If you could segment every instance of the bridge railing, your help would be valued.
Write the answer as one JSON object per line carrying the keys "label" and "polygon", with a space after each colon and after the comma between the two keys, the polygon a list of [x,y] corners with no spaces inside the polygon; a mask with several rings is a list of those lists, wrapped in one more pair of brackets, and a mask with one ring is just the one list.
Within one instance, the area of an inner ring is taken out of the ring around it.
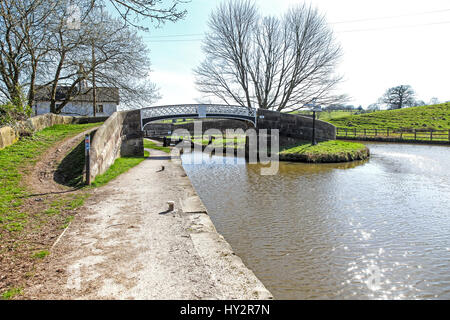
{"label": "bridge railing", "polygon": [[192,104],[190,105],[178,105],[158,106],[141,109],[141,117],[143,121],[143,125],[151,121],[174,118],[175,117],[192,117],[197,118],[216,117],[220,117],[242,119],[256,123],[256,116],[257,112],[256,109],[238,106],[211,104],[207,105],[197,104]]}

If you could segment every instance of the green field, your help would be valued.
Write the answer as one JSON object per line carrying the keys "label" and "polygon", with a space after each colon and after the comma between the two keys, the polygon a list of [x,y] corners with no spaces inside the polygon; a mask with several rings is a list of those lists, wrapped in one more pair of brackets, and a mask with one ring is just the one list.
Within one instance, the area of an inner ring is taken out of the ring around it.
{"label": "green field", "polygon": [[446,130],[450,129],[450,103],[439,104],[439,105],[415,107],[396,110],[379,111],[367,114],[355,115],[332,119],[328,121],[339,128],[358,129],[397,129]]}

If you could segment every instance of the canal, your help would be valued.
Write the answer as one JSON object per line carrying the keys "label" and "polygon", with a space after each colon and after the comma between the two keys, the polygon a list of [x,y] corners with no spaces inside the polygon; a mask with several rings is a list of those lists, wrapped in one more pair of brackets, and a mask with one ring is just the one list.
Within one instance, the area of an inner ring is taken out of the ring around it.
{"label": "canal", "polygon": [[203,158],[203,164],[188,164],[193,157],[203,157],[198,153],[183,155],[183,166],[207,209],[217,229],[233,247],[235,251],[278,299],[450,299],[450,148],[437,146],[367,143],[373,155],[369,161],[340,164],[314,164],[280,163],[278,175],[260,176],[260,165],[249,165],[242,159],[227,159],[220,157]]}

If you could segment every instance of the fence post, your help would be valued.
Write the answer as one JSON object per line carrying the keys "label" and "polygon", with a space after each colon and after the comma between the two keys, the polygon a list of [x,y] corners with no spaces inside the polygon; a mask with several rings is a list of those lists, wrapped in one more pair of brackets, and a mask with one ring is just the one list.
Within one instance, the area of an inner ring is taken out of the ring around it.
{"label": "fence post", "polygon": [[354,135],[356,138],[356,128],[354,128]]}
{"label": "fence post", "polygon": [[402,141],[403,137],[403,131],[401,128],[400,133],[400,138]]}
{"label": "fence post", "polygon": [[387,128],[387,137],[389,137],[389,128]]}
{"label": "fence post", "polygon": [[430,141],[433,141],[433,131],[434,130],[430,129]]}
{"label": "fence post", "polygon": [[414,129],[414,140],[417,141],[417,131],[418,130]]}
{"label": "fence post", "polygon": [[348,132],[348,128],[345,128],[345,135],[347,138]]}
{"label": "fence post", "polygon": [[86,176],[86,183],[87,185],[91,185],[90,172],[90,134],[86,134],[85,137],[85,158]]}
{"label": "fence post", "polygon": [[365,138],[367,136],[366,132],[366,129],[364,129],[364,134]]}
{"label": "fence post", "polygon": [[377,129],[375,129],[375,137],[377,137]]}

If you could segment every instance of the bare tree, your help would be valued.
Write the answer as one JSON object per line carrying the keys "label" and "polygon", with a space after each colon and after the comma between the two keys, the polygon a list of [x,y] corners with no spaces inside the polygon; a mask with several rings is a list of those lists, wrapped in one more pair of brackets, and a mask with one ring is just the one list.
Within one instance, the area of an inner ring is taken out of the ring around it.
{"label": "bare tree", "polygon": [[386,92],[380,100],[382,103],[387,104],[390,109],[400,109],[404,107],[409,107],[415,105],[415,93],[411,86],[407,85],[401,85],[399,86],[393,87],[387,90]]}
{"label": "bare tree", "polygon": [[429,105],[435,105],[440,104],[440,102],[438,98],[436,97],[432,97],[430,100]]}
{"label": "bare tree", "polygon": [[39,58],[43,55],[42,42],[44,42],[47,36],[43,29],[42,25],[48,13],[48,9],[51,9],[51,5],[46,7],[47,10],[43,10],[43,0],[11,0],[0,2],[0,74],[1,78],[0,87],[0,91],[7,100],[18,102],[25,105],[26,101],[21,101],[21,92],[24,86],[35,80],[37,65]]}
{"label": "bare tree", "polygon": [[[98,67],[103,66],[99,71],[99,83],[120,83],[123,96],[136,102],[137,97],[150,101],[157,96],[154,84],[138,81],[139,76],[147,79],[149,68],[148,52],[141,40],[131,31],[130,26],[136,26],[143,30],[142,23],[149,20],[158,26],[167,21],[177,21],[185,16],[186,11],[178,9],[184,1],[178,0],[169,1],[157,0],[9,0],[0,2],[0,101],[13,101],[31,105],[35,98],[36,83],[50,85],[52,89],[52,111],[56,112],[54,100],[58,84],[67,82],[75,89],[81,78],[77,76],[81,58],[85,59],[89,40],[98,42],[94,52],[99,54],[99,62],[84,69],[88,74]],[[89,18],[96,15],[94,11],[99,7],[104,7],[108,4],[118,12],[121,18],[114,20],[114,28],[124,30],[131,36],[128,45],[123,37],[121,42],[113,42],[128,49],[134,45],[135,64],[131,64],[128,69],[124,68],[131,55],[129,50],[122,53],[123,65],[117,57],[115,67],[106,72],[107,66],[111,67],[113,59],[108,59],[108,64],[102,57],[102,48],[107,40],[108,33],[94,32],[85,27]],[[74,9],[78,10],[78,22],[82,27],[78,31],[68,27]],[[109,74],[110,79],[106,82],[104,74]],[[117,79],[112,79],[114,69]],[[26,92],[24,100],[22,92]],[[137,63],[143,63],[137,68]],[[123,74],[117,74],[120,69]]]}
{"label": "bare tree", "polygon": [[372,112],[379,111],[380,109],[380,104],[378,103],[372,103],[374,104],[370,104],[367,109],[368,111]]}
{"label": "bare tree", "polygon": [[[90,10],[79,30],[70,30],[65,23],[68,12],[55,13],[59,19],[55,24],[55,29],[53,30],[52,47],[49,52],[45,66],[46,71],[41,78],[42,87],[50,87],[50,112],[59,114],[65,106],[76,96],[80,94],[93,94],[93,85],[84,92],[79,92],[80,83],[92,80],[91,74],[95,71],[97,86],[118,88],[125,106],[140,105],[154,101],[158,96],[155,85],[147,79],[150,72],[150,62],[148,56],[148,50],[140,37],[120,20],[111,18],[108,14],[99,10]],[[56,106],[56,96],[58,88],[61,84],[65,84],[64,100]]]}
{"label": "bare tree", "polygon": [[341,54],[341,47],[337,45],[332,32],[327,25],[324,17],[315,9],[309,6],[303,5],[292,8],[281,18],[260,16],[253,2],[246,0],[231,0],[222,4],[212,13],[209,23],[210,30],[204,41],[203,48],[206,58],[195,71],[197,88],[208,97],[215,97],[228,104],[235,103],[244,106],[251,107],[256,105],[260,108],[278,110],[296,110],[313,100],[322,105],[344,100],[344,96],[339,96],[332,94],[342,77],[334,75],[334,71]]}
{"label": "bare tree", "polygon": [[[103,4],[110,3],[124,20],[134,26],[142,29],[146,29],[139,24],[140,21],[148,19],[153,22],[159,25],[168,21],[175,22],[185,17],[186,13],[186,10],[179,10],[180,4],[188,2],[189,1],[175,0],[167,1],[158,0],[90,0],[92,4],[99,3]],[[162,3],[166,2],[166,6]],[[167,4],[167,2],[171,3]]]}

